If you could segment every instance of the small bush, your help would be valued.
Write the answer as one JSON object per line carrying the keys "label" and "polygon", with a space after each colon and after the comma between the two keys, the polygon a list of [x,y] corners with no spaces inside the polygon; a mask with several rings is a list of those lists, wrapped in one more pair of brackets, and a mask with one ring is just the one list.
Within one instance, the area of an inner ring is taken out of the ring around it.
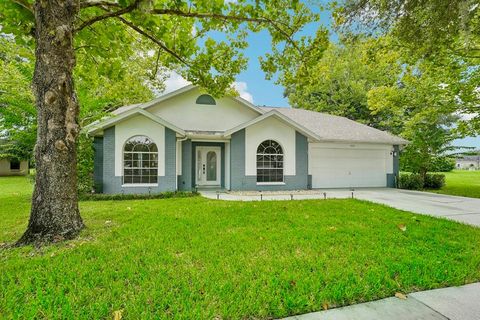
{"label": "small bush", "polygon": [[424,184],[423,178],[418,174],[402,174],[399,176],[398,187],[402,189],[413,190],[420,190],[423,188]]}
{"label": "small bush", "polygon": [[135,200],[156,199],[179,198],[193,197],[199,194],[196,192],[190,192],[179,191],[175,192],[166,192],[150,194],[89,194],[85,193],[79,195],[79,201],[94,201],[123,200]]}
{"label": "small bush", "polygon": [[424,187],[424,188],[431,189],[438,189],[442,188],[445,184],[445,175],[441,174],[428,174],[425,176]]}
{"label": "small bush", "polygon": [[431,167],[428,171],[437,172],[449,172],[455,169],[455,159],[448,157],[444,156],[440,156],[433,159],[432,160]]}

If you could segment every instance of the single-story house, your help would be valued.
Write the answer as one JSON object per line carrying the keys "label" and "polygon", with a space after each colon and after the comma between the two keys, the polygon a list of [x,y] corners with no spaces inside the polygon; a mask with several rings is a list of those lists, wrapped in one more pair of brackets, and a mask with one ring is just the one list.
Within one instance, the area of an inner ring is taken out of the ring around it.
{"label": "single-story house", "polygon": [[478,155],[463,155],[456,158],[456,168],[458,169],[473,170],[480,170],[480,154]]}
{"label": "single-story house", "polygon": [[3,159],[0,159],[0,176],[14,176],[27,175],[29,171],[28,161],[26,160],[21,160],[5,158],[1,158]]}
{"label": "single-story house", "polygon": [[399,168],[399,148],[408,142],[404,139],[345,118],[306,110],[289,108],[259,107],[239,97],[226,97],[215,99],[194,86],[190,85],[146,103],[122,107],[116,110],[113,117],[93,123],[87,127],[87,132],[94,137],[95,157],[94,179],[100,193],[138,193],[211,188],[231,190],[291,190],[321,188],[394,187]]}

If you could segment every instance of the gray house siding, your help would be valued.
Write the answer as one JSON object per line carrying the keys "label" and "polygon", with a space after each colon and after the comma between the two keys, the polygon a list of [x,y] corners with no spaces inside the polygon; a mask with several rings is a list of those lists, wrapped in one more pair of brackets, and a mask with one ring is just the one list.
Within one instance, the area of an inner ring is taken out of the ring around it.
{"label": "gray house siding", "polygon": [[296,131],[296,175],[284,175],[284,185],[257,185],[256,176],[245,176],[245,130],[240,130],[232,135],[231,140],[231,145],[230,149],[231,153],[230,160],[231,158],[231,190],[259,190],[263,191],[278,190],[287,190],[306,189],[309,187],[308,164],[308,142],[307,138]]}
{"label": "gray house siding", "polygon": [[115,194],[118,193],[157,193],[167,191],[176,191],[176,133],[170,129],[165,128],[165,176],[158,176],[158,186],[146,187],[137,187],[133,186],[123,187],[122,176],[115,176],[115,126],[104,130],[103,147],[103,193]]}
{"label": "gray house siding", "polygon": [[100,193],[102,193],[103,177],[103,157],[104,153],[103,148],[103,137],[94,137],[94,188],[95,192]]}
{"label": "gray house siding", "polygon": [[393,166],[393,173],[389,174],[387,174],[387,187],[396,188],[397,186],[397,182],[399,175],[399,170],[400,172],[399,165],[399,146],[394,144],[393,149],[394,147]]}
{"label": "gray house siding", "polygon": [[181,154],[182,160],[182,174],[178,176],[178,189],[184,191],[191,191],[193,186],[192,179],[192,140],[186,140],[182,142],[182,156]]}

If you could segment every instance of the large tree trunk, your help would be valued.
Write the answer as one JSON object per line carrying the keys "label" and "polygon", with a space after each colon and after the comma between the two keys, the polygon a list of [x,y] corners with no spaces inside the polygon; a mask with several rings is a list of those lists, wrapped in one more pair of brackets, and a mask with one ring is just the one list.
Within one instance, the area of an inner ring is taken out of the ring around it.
{"label": "large tree trunk", "polygon": [[78,208],[76,162],[76,142],[78,134],[78,115],[79,107],[74,88],[72,74],[75,63],[75,55],[73,45],[74,20],[78,10],[79,0],[37,0],[34,5],[35,15],[36,60],[33,85],[36,102],[38,124],[37,133],[37,143],[35,149],[35,158],[37,171],[28,228],[17,244],[23,244],[58,241],[75,237],[84,226]]}

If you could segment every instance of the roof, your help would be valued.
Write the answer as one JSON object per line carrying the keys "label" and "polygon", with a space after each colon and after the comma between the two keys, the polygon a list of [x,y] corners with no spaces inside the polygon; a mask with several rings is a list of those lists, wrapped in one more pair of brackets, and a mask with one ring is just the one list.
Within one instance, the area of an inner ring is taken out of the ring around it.
{"label": "roof", "polygon": [[[119,108],[112,112],[115,115],[117,115],[127,111],[138,107],[142,109],[147,109],[161,102],[169,99],[186,92],[199,88],[198,86],[192,85],[188,85],[168,93],[162,95],[150,101],[143,103],[125,106]],[[229,97],[237,101],[260,114],[263,113],[261,109],[248,101],[238,96],[239,97]]]}
{"label": "roof", "polygon": [[257,117],[247,122],[240,125],[229,130],[225,131],[224,136],[229,136],[234,133],[240,130],[255,124],[267,118],[273,117],[295,128],[299,132],[306,136],[315,140],[321,140],[316,134],[295,121],[289,117],[281,113],[275,109],[272,109]]}
{"label": "roof", "polygon": [[463,156],[459,156],[457,159],[457,161],[480,161],[480,155],[467,155]]}
{"label": "roof", "polygon": [[[409,142],[405,139],[346,118],[308,110],[286,107],[258,107],[239,97],[232,98],[243,104],[249,108],[258,112],[259,116],[252,120],[224,132],[223,136],[228,136],[237,131],[254,124],[264,119],[272,116],[292,126],[298,131],[308,137],[316,141],[338,142],[374,143],[381,144],[404,145]],[[198,132],[189,129],[183,130],[153,114],[146,110],[160,102],[197,88],[195,85],[189,85],[159,97],[149,102],[124,106],[119,108],[113,112],[113,117],[108,119],[93,123],[86,128],[89,134],[95,134],[99,133],[104,129],[134,115],[141,114],[169,128],[182,135],[198,135],[214,137],[220,137],[222,132]]]}
{"label": "roof", "polygon": [[385,131],[382,131],[343,117],[307,110],[294,108],[268,107],[259,107],[266,112],[275,110],[286,116],[315,134],[323,141],[346,141],[353,142],[380,143],[404,145],[408,143],[408,141],[400,137],[391,134]]}

